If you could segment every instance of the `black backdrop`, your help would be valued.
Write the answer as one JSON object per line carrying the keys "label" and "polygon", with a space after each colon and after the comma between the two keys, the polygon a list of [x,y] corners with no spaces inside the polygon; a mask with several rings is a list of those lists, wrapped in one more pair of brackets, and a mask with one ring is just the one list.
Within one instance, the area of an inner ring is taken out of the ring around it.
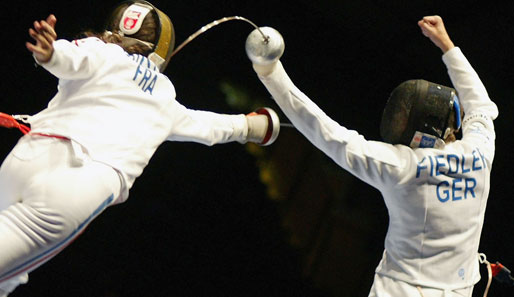
{"label": "black backdrop", "polygon": [[[11,296],[330,296],[325,290],[316,288],[310,279],[303,277],[299,251],[289,245],[276,204],[266,196],[266,191],[260,180],[255,158],[240,144],[230,144],[211,147],[186,143],[166,143],[160,148],[143,174],[137,181],[127,202],[107,210],[66,250],[32,274],[30,283],[21,287]],[[439,51],[422,35],[416,23],[423,15],[438,14],[442,16],[452,39],[463,51],[477,71],[500,110],[500,116],[495,123],[497,131],[497,152],[492,175],[490,199],[480,248],[492,259],[514,267],[514,258],[511,249],[514,226],[511,215],[514,190],[510,173],[514,162],[511,154],[513,97],[514,5],[491,1],[322,1],[208,1],[192,0],[187,1],[153,1],[155,5],[168,14],[174,22],[178,44],[205,24],[223,16],[241,15],[257,23],[277,28],[285,38],[286,48],[282,61],[295,83],[334,119],[372,139],[379,139],[378,123],[385,100],[393,87],[405,79],[420,78],[450,85]],[[2,31],[1,111],[9,113],[34,113],[43,108],[56,90],[56,79],[35,65],[24,45],[31,22],[53,13],[58,17],[57,31],[61,38],[73,38],[80,30],[99,27],[117,1],[104,1],[13,1],[3,6]],[[231,113],[237,112],[228,105],[220,88],[220,81],[229,81],[262,98],[269,97],[253,72],[244,51],[244,41],[252,28],[242,22],[230,22],[214,28],[190,44],[172,60],[166,72],[176,87],[177,99],[187,107]],[[387,220],[386,211],[378,194],[371,190],[362,190],[367,199],[369,220],[378,215],[382,222],[373,240],[378,246],[369,249],[369,272],[358,289],[351,289],[352,296],[367,296],[374,268],[379,258]],[[17,131],[2,130],[0,153],[4,158],[20,135]],[[514,291],[494,284],[495,296],[511,296]],[[340,279],[350,288],[355,279]],[[360,188],[367,189],[366,184],[353,180]],[[480,296],[482,290],[477,288],[473,296]],[[276,107],[270,99],[265,104]],[[346,255],[342,248],[338,258]]]}

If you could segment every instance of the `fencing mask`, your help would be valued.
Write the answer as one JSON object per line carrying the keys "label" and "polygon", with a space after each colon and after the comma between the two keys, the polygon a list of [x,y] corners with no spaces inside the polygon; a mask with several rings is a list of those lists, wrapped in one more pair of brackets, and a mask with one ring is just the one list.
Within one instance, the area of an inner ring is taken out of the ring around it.
{"label": "fencing mask", "polygon": [[415,148],[429,148],[438,147],[444,143],[444,139],[454,130],[456,131],[460,128],[461,122],[461,110],[458,98],[455,89],[444,86],[423,80],[407,80],[394,89],[389,98],[383,113],[380,128],[380,134],[385,142],[393,144],[403,144]]}
{"label": "fencing mask", "polygon": [[[148,2],[139,0],[137,1],[127,1],[120,4],[114,11],[110,18],[107,27],[107,31],[116,32],[123,36],[123,43],[140,43],[152,48],[148,58],[158,67],[161,72],[166,68],[174,48],[175,36],[173,24],[168,16]],[[156,20],[156,27],[153,32],[145,33],[142,28],[145,19],[149,14],[153,15],[154,20]]]}

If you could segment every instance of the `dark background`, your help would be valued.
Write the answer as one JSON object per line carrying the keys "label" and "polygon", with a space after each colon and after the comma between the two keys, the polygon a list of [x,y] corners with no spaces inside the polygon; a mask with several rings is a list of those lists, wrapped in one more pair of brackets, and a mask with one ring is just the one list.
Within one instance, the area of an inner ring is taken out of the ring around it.
{"label": "dark background", "polygon": [[[18,288],[13,296],[367,296],[373,277],[373,272],[381,256],[387,223],[387,211],[378,192],[340,169],[310,144],[294,129],[283,128],[280,137],[271,147],[260,147],[235,143],[208,147],[192,143],[164,143],[136,183],[126,203],[108,209],[65,251],[31,274],[31,282]],[[262,26],[273,26],[284,36],[286,47],[282,62],[295,83],[335,120],[371,139],[379,140],[378,123],[389,92],[402,81],[416,77],[451,86],[438,48],[421,34],[416,22],[424,15],[441,14],[454,44],[461,47],[501,111],[496,121],[497,149],[491,180],[491,189],[480,249],[491,262],[499,261],[514,269],[512,208],[514,195],[512,172],[513,124],[514,6],[512,1],[303,1],[206,1],[185,1],[153,1],[155,5],[169,15],[175,25],[177,45],[203,25],[225,16],[241,15]],[[244,41],[253,28],[242,22],[228,22],[213,28],[195,40],[172,59],[166,73],[175,85],[178,100],[188,107],[226,113],[247,113],[257,106],[276,107],[254,73],[244,51]],[[58,17],[57,30],[60,37],[70,39],[84,29],[99,29],[117,1],[13,1],[3,5],[2,28],[2,58],[0,111],[12,114],[32,114],[44,108],[56,90],[56,79],[35,64],[23,43],[29,39],[27,32],[33,21],[53,13]],[[5,157],[21,134],[17,131],[3,129],[1,133],[0,154]],[[493,281],[491,296],[513,296],[514,290]],[[474,296],[481,296],[488,275],[482,266],[482,280],[475,288]]]}

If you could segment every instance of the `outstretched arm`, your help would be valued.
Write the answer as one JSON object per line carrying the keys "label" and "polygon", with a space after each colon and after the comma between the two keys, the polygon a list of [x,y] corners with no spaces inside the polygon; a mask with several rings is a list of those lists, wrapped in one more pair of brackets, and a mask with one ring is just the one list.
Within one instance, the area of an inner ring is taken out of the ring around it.
{"label": "outstretched arm", "polygon": [[35,44],[27,42],[26,46],[29,51],[32,52],[38,63],[44,63],[48,62],[51,58],[54,52],[53,43],[56,39],[57,35],[55,31],[56,17],[52,14],[47,17],[47,20],[35,21],[34,24],[34,28],[29,28],[29,35],[35,40]]}
{"label": "outstretched arm", "polygon": [[244,115],[224,115],[213,112],[189,109],[175,101],[174,105],[173,118],[174,122],[173,129],[167,139],[170,141],[182,141],[202,143],[210,146],[219,143],[225,143],[235,141],[239,141],[243,143],[246,138],[248,129],[246,120]]}
{"label": "outstretched arm", "polygon": [[418,21],[418,24],[421,29],[423,34],[431,40],[435,45],[441,49],[444,54],[451,49],[455,47],[448,34],[446,30],[442,18],[439,16],[435,15],[433,16],[425,16],[422,20]]}

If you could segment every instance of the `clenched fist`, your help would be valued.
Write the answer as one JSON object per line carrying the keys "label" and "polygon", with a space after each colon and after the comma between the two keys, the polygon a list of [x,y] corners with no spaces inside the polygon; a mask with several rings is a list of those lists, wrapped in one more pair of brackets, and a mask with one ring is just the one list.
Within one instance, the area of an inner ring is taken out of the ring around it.
{"label": "clenched fist", "polygon": [[422,20],[418,21],[418,24],[421,29],[423,34],[427,37],[437,46],[445,53],[454,47],[454,45],[446,31],[442,18],[436,15],[434,16],[425,16]]}

